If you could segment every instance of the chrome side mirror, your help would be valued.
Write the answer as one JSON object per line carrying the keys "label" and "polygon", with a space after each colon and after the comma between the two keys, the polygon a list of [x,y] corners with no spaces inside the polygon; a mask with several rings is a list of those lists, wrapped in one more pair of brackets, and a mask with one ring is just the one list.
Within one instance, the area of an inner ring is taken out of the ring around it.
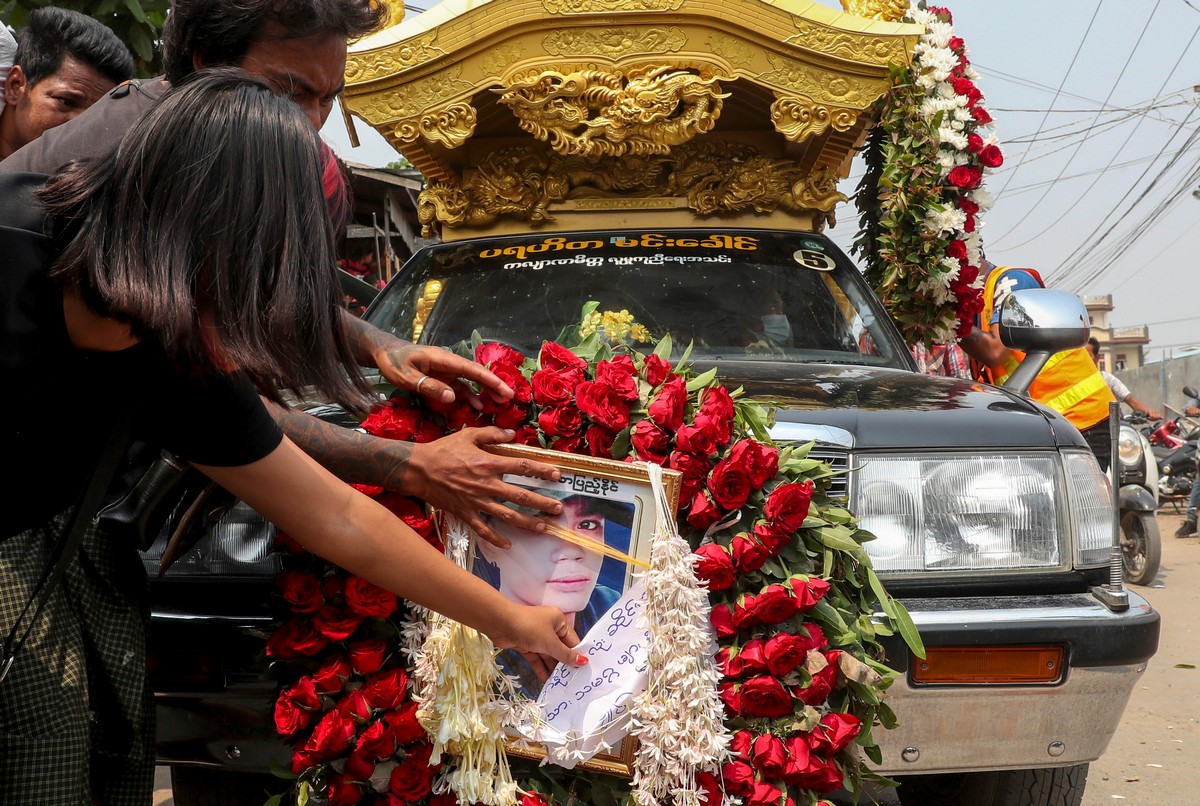
{"label": "chrome side mirror", "polygon": [[999,328],[1001,340],[1007,347],[1025,352],[1026,357],[1003,386],[1023,395],[1053,354],[1083,347],[1087,342],[1090,330],[1086,308],[1078,297],[1065,291],[1046,289],[1024,289],[1010,293],[1001,306]]}

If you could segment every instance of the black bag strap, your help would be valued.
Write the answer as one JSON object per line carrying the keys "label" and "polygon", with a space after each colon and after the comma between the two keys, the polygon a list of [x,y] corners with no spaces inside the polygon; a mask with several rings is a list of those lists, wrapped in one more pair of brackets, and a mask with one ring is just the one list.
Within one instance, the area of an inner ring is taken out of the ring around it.
{"label": "black bag strap", "polygon": [[[31,633],[45,604],[64,575],[81,542],[87,527],[94,519],[103,501],[105,495],[130,443],[133,420],[131,411],[127,409],[118,417],[109,433],[95,468],[65,525],[51,564],[42,575],[30,598],[15,621],[3,645],[3,653],[0,657],[0,683],[2,683],[13,664],[16,656]],[[32,607],[28,625],[18,640],[17,636],[22,623]]]}

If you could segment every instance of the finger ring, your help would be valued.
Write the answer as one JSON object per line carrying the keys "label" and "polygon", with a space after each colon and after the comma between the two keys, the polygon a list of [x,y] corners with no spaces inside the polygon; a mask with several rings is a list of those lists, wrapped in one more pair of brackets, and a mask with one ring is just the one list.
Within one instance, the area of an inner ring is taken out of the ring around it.
{"label": "finger ring", "polygon": [[430,379],[427,375],[422,375],[418,381],[415,388],[417,393],[421,393],[421,389],[424,382]]}

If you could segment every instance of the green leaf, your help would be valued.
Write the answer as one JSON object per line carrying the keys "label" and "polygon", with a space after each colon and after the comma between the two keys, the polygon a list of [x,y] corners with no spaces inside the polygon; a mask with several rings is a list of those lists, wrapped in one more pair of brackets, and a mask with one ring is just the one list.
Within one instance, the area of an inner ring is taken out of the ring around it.
{"label": "green leaf", "polygon": [[882,583],[873,569],[868,567],[866,571],[870,587],[877,598],[883,611],[891,618],[895,621],[896,615],[896,611],[893,600],[883,587]]}
{"label": "green leaf", "polygon": [[[131,26],[129,33],[129,45],[139,59],[144,62],[150,62],[154,57],[154,49],[152,40],[143,27],[139,26]],[[127,4],[135,1],[133,0],[127,0]]]}
{"label": "green leaf", "polygon": [[681,372],[686,366],[689,359],[692,353],[694,345],[694,341],[689,341],[688,345],[674,368],[677,373]]}
{"label": "green leaf", "polygon": [[628,456],[631,451],[631,428],[626,428],[617,433],[614,439],[612,447],[612,452],[613,458],[620,460]]}
{"label": "green leaf", "polygon": [[688,392],[694,392],[709,386],[716,377],[717,371],[717,367],[714,366],[707,371],[698,375],[693,378],[685,385]]}
{"label": "green leaf", "polygon": [[299,784],[296,800],[297,806],[308,806],[309,801],[312,791],[311,785],[306,781],[304,781]]}
{"label": "green leaf", "polygon": [[672,349],[672,339],[669,333],[666,333],[655,347],[653,354],[665,361],[669,361]]}
{"label": "green leaf", "polygon": [[829,548],[852,552],[860,549],[859,545],[850,535],[850,530],[843,526],[829,526],[818,529],[817,534],[822,543]]}
{"label": "green leaf", "polygon": [[915,656],[922,659],[926,657],[925,647],[917,629],[907,610],[899,600],[892,599],[892,603],[896,612],[892,618],[899,633]]}
{"label": "green leaf", "polygon": [[582,308],[580,319],[581,323],[598,310],[600,301],[592,300],[585,303]]}
{"label": "green leaf", "polygon": [[124,4],[134,19],[141,23],[149,25],[149,21],[146,16],[138,0],[124,0]]}

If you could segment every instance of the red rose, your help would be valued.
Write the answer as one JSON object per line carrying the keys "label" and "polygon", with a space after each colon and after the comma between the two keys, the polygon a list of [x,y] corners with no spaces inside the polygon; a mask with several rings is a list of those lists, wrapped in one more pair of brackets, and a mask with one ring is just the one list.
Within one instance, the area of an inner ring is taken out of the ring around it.
{"label": "red rose", "polygon": [[989,168],[996,168],[1003,164],[1003,155],[999,147],[993,144],[989,144],[980,151],[979,158],[981,164]]}
{"label": "red rose", "polygon": [[629,426],[629,406],[612,387],[592,382],[583,382],[576,390],[576,401],[579,409],[593,421],[613,431],[619,431]]}
{"label": "red rose", "polygon": [[675,431],[682,427],[685,407],[688,397],[685,381],[680,377],[676,376],[662,386],[649,404],[647,411],[649,416],[656,424],[669,431]]}
{"label": "red rose", "polygon": [[981,176],[978,170],[966,165],[959,165],[952,169],[947,176],[947,181],[953,186],[964,189],[973,189],[978,186]]}
{"label": "red rose", "polygon": [[969,215],[975,215],[979,213],[980,209],[979,205],[964,195],[961,195],[957,201],[957,206],[964,212]]}
{"label": "red rose", "polygon": [[525,356],[510,346],[496,342],[484,342],[475,348],[475,362],[489,367],[495,362],[518,367],[524,360]]}
{"label": "red rose", "polygon": [[364,787],[351,775],[335,775],[331,781],[326,791],[326,796],[330,806],[354,806],[360,802],[364,795]]}
{"label": "red rose", "polygon": [[660,462],[666,457],[670,444],[670,435],[651,421],[647,419],[637,422],[633,427],[631,433],[631,444],[639,460]]}
{"label": "red rose", "polygon": [[433,520],[427,516],[424,503],[418,499],[392,491],[387,491],[376,500],[426,540],[435,532]]}
{"label": "red rose", "polygon": [[570,369],[587,370],[587,362],[564,347],[554,342],[544,342],[539,355],[539,366],[543,369],[555,370]]}
{"label": "red rose", "polygon": [[753,786],[751,791],[744,801],[745,806],[778,806],[782,796],[781,790],[775,785],[765,781],[756,781]]}
{"label": "red rose", "polygon": [[343,606],[337,605],[327,605],[313,617],[313,624],[324,636],[333,641],[344,641],[357,630],[364,617]]}
{"label": "red rose", "polygon": [[981,136],[973,132],[967,137],[967,150],[973,153],[977,153],[982,149],[984,144]]}
{"label": "red rose", "polygon": [[414,802],[430,794],[433,775],[433,770],[426,761],[414,756],[410,756],[392,771],[389,781],[389,791],[403,802],[408,803]]}
{"label": "red rose", "polygon": [[790,534],[783,531],[776,526],[765,521],[758,521],[754,527],[754,535],[765,548],[770,556],[776,555],[791,542],[792,538]]}
{"label": "red rose", "polygon": [[616,370],[623,372],[631,377],[636,378],[639,373],[631,356],[624,354],[615,356],[606,363],[612,366]]}
{"label": "red rose", "polygon": [[522,426],[528,420],[529,408],[527,404],[509,403],[502,406],[494,413],[493,424],[497,427],[514,430]]}
{"label": "red rose", "polygon": [[830,584],[823,579],[816,577],[793,576],[788,581],[797,599],[797,611],[804,612],[811,610],[826,594],[830,588]]}
{"label": "red rose", "polygon": [[737,631],[732,619],[732,611],[729,605],[721,603],[714,605],[710,612],[710,622],[713,626],[715,631],[719,637],[726,637],[734,635]]}
{"label": "red rose", "polygon": [[361,427],[370,435],[400,440],[410,440],[419,423],[425,415],[419,410],[415,409],[404,397],[397,397],[374,407],[366,419],[361,423]]}
{"label": "red rose", "polygon": [[313,674],[312,679],[316,691],[323,693],[335,693],[341,691],[351,673],[350,665],[342,654],[338,653],[328,660]]}
{"label": "red rose", "polygon": [[796,635],[782,632],[774,635],[766,641],[764,649],[764,657],[767,668],[771,674],[777,677],[784,677],[799,665],[805,661],[809,649],[806,638]]}
{"label": "red rose", "polygon": [[385,658],[387,650],[387,644],[383,639],[365,638],[350,643],[348,649],[349,663],[355,673],[364,676],[370,675],[379,670]]}
{"label": "red rose", "polygon": [[813,483],[810,479],[803,482],[783,484],[775,488],[768,497],[764,509],[764,518],[783,532],[790,534],[800,529],[808,513],[813,491]]}
{"label": "red rose", "polygon": [[751,473],[748,468],[727,458],[718,462],[709,475],[709,491],[715,502],[725,510],[738,510],[746,503],[753,488]]}
{"label": "red rose", "polygon": [[291,609],[298,613],[310,614],[319,610],[324,605],[324,599],[321,593],[321,582],[315,575],[293,570],[280,571],[275,577],[274,584]]}
{"label": "red rose", "polygon": [[849,744],[861,731],[861,720],[851,714],[841,713],[829,713],[822,716],[819,725],[812,731],[812,750],[831,756],[839,752]]}
{"label": "red rose", "polygon": [[347,759],[344,768],[345,775],[354,781],[369,781],[375,770],[376,766],[375,760],[362,752],[361,737],[359,743]]}
{"label": "red rose", "polygon": [[965,242],[960,240],[953,240],[948,245],[946,251],[947,257],[960,261],[967,261],[967,251]]}
{"label": "red rose", "polygon": [[753,595],[742,595],[732,607],[732,622],[735,627],[739,629],[750,626],[753,626],[756,622],[753,610],[755,598]]}
{"label": "red rose", "polygon": [[613,445],[617,434],[602,426],[598,425],[591,425],[584,436],[591,456],[611,458]]}
{"label": "red rose", "polygon": [[730,743],[729,748],[730,752],[739,759],[748,763],[750,760],[750,753],[754,737],[752,733],[748,730],[742,729],[735,733]]}
{"label": "red rose", "polygon": [[733,677],[748,676],[755,676],[767,672],[764,657],[764,641],[760,637],[748,641],[739,649],[735,657],[731,658],[731,665],[736,669],[729,676]]}
{"label": "red rose", "polygon": [[793,776],[795,785],[823,793],[835,791],[841,787],[843,782],[843,776],[834,762],[814,754],[809,756],[804,770]]}
{"label": "red rose", "polygon": [[993,122],[993,118],[983,105],[977,105],[971,109],[972,115],[980,125],[987,125]]}
{"label": "red rose", "polygon": [[617,396],[626,401],[632,401],[637,400],[639,396],[637,383],[635,378],[636,372],[631,359],[627,356],[619,356],[627,360],[623,362],[613,361],[600,361],[596,367],[596,382],[613,389]]}
{"label": "red rose", "polygon": [[274,722],[277,732],[284,737],[290,737],[309,726],[315,717],[314,711],[305,708],[298,704],[296,700],[289,696],[288,691],[283,691],[276,700],[274,711]]}
{"label": "red rose", "polygon": [[291,766],[292,772],[298,775],[321,762],[310,754],[302,751],[296,751],[293,755]]}
{"label": "red rose", "polygon": [[681,472],[685,479],[706,478],[710,468],[709,460],[706,456],[689,453],[677,450],[671,453],[669,466]]}
{"label": "red rose", "polygon": [[374,760],[380,760],[388,758],[395,754],[397,743],[387,723],[383,720],[378,720],[360,734],[356,747],[356,752]]}
{"label": "red rose", "polygon": [[732,463],[745,467],[750,473],[751,483],[755,489],[761,489],[766,483],[777,475],[779,453],[777,448],[763,444],[751,439],[744,439],[734,444],[730,450],[729,459]]}
{"label": "red rose", "polygon": [[787,752],[787,763],[782,777],[789,784],[795,785],[800,777],[807,775],[810,771],[809,762],[811,751],[808,732],[789,736],[785,742],[785,748]]}
{"label": "red rose", "polygon": [[707,456],[713,454],[716,449],[716,442],[715,437],[698,425],[692,424],[685,424],[678,431],[676,435],[676,443],[679,449],[686,452]]}
{"label": "red rose", "polygon": [[371,718],[371,706],[363,689],[356,689],[347,693],[337,704],[336,709],[351,719],[357,724],[363,724]]}
{"label": "red rose", "polygon": [[717,522],[722,514],[721,510],[715,505],[704,491],[698,491],[692,501],[687,518],[688,523],[694,528],[701,530],[705,530]]}
{"label": "red rose", "polygon": [[327,712],[314,729],[312,734],[301,750],[319,761],[326,761],[344,753],[355,733],[354,722],[346,715],[335,709]]}
{"label": "red rose", "polygon": [[750,717],[776,718],[791,715],[794,709],[793,698],[778,679],[766,675],[752,678],[742,684],[740,692],[741,714]]}
{"label": "red rose", "polygon": [[[487,366],[493,373],[510,387],[514,393],[511,402],[519,404],[528,404],[532,399],[532,392],[530,384],[525,378],[518,365],[500,362],[496,362]],[[487,395],[483,395],[480,399],[486,410],[489,405],[502,406],[499,402]]]}
{"label": "red rose", "polygon": [[344,593],[346,604],[353,613],[365,617],[386,618],[396,611],[398,604],[398,599],[396,595],[360,577],[351,575],[346,583]]}
{"label": "red rose", "polygon": [[582,453],[581,448],[583,444],[583,437],[579,435],[565,436],[555,437],[549,445],[550,449],[567,453]]}
{"label": "red rose", "polygon": [[656,387],[663,383],[670,373],[670,364],[655,354],[650,354],[645,357],[642,369],[642,376],[650,387]]}
{"label": "red rose", "polygon": [[381,486],[355,483],[349,483],[350,487],[358,491],[371,498],[375,498],[384,492],[385,488]]}
{"label": "red rose", "polygon": [[[832,691],[837,682],[837,671],[836,654],[832,660],[828,660],[831,653],[823,653],[829,662],[825,668],[813,675],[812,681],[808,686],[794,688],[793,693],[799,700],[807,705],[816,706],[824,702]],[[832,651],[839,655],[840,651]]]}
{"label": "red rose", "polygon": [[384,719],[394,740],[401,745],[405,745],[427,740],[427,734],[419,722],[416,715],[418,706],[414,701],[407,701],[395,710],[385,715]]}
{"label": "red rose", "polygon": [[745,796],[751,792],[755,779],[754,769],[747,763],[735,760],[724,764],[722,768],[722,777],[725,783],[725,788],[728,793],[737,796]]}
{"label": "red rose", "polygon": [[518,429],[512,441],[515,444],[519,444],[535,446],[539,446],[540,442],[537,431],[532,425],[526,425]]}
{"label": "red rose", "polygon": [[534,400],[538,405],[543,407],[564,405],[572,400],[574,393],[574,387],[584,378],[581,372],[558,372],[547,370],[540,370],[533,373],[532,378],[532,392]]}
{"label": "red rose", "polygon": [[536,792],[526,792],[518,803],[518,806],[548,806],[547,802]]}
{"label": "red rose", "polygon": [[777,584],[773,584],[766,587],[755,597],[753,606],[749,608],[754,622],[766,625],[777,624],[788,619],[798,611],[799,600],[792,593],[792,587]]}
{"label": "red rose", "polygon": [[[456,796],[452,793],[444,793],[440,794],[434,794],[430,796],[427,802],[428,806],[461,806]],[[388,793],[388,806],[393,806],[392,801],[394,797]]]}
{"label": "red rose", "polygon": [[802,625],[807,635],[798,635],[804,642],[806,650],[819,650],[826,646],[828,642],[820,626],[813,622],[809,622]]}
{"label": "red rose", "polygon": [[695,566],[695,571],[698,579],[707,582],[707,586],[710,591],[726,590],[732,586],[735,579],[734,565],[727,551],[715,543],[710,543],[700,546],[695,552],[697,559]]}
{"label": "red rose", "polygon": [[709,772],[701,771],[695,774],[695,783],[701,797],[701,802],[709,806],[719,806],[722,802],[722,792],[721,783],[716,776]]}
{"label": "red rose", "polygon": [[770,556],[770,552],[763,545],[746,533],[740,533],[733,538],[730,549],[734,565],[740,573],[748,573],[759,570]]}
{"label": "red rose", "polygon": [[310,621],[293,618],[286,622],[269,637],[266,647],[267,656],[287,659],[314,655],[322,651],[328,645],[328,639],[314,628]]}
{"label": "red rose", "polygon": [[553,408],[544,409],[538,416],[538,425],[547,436],[574,436],[581,431],[583,424],[580,410],[573,406],[561,406]]}
{"label": "red rose", "polygon": [[723,386],[718,385],[706,388],[702,393],[700,410],[715,418],[732,422],[735,412],[734,402],[728,389]]}
{"label": "red rose", "polygon": [[404,669],[393,669],[378,674],[368,680],[362,689],[368,703],[375,708],[386,709],[396,708],[405,698],[407,683],[407,675]]}

